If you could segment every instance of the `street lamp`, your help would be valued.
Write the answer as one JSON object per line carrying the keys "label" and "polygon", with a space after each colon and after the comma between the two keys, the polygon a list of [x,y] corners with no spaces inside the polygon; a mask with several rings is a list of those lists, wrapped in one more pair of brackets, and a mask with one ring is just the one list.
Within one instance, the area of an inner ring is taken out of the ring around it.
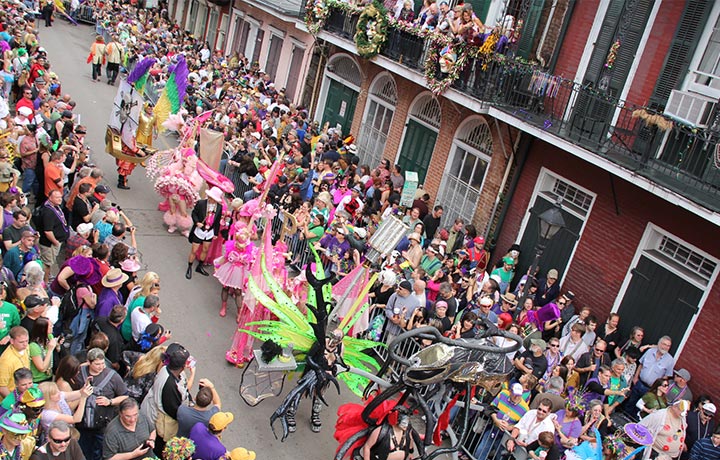
{"label": "street lamp", "polygon": [[[561,230],[565,228],[565,222],[562,215],[561,206],[562,198],[559,197],[553,206],[537,216],[538,220],[538,239],[535,248],[535,257],[530,269],[527,280],[523,288],[522,297],[525,298],[528,294],[531,281],[535,274],[541,257],[547,245]],[[536,208],[531,208],[531,214],[537,214]]]}

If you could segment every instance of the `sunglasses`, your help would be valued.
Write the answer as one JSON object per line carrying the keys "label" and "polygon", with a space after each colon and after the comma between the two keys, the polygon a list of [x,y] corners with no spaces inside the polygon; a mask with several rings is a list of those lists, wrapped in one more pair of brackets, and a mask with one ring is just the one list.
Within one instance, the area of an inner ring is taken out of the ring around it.
{"label": "sunglasses", "polygon": [[69,435],[67,438],[63,439],[59,439],[49,438],[51,439],[53,443],[58,444],[68,443],[71,441],[71,437]]}
{"label": "sunglasses", "polygon": [[558,302],[558,305],[566,305],[566,302]]}
{"label": "sunglasses", "polygon": [[538,408],[537,411],[539,413],[549,413],[549,410],[548,409],[544,409]]}
{"label": "sunglasses", "polygon": [[559,347],[559,344],[549,344],[549,346],[555,348]]}
{"label": "sunglasses", "polygon": [[703,410],[703,414],[707,417],[710,417],[711,418],[715,416],[715,414],[710,412],[704,411]]}

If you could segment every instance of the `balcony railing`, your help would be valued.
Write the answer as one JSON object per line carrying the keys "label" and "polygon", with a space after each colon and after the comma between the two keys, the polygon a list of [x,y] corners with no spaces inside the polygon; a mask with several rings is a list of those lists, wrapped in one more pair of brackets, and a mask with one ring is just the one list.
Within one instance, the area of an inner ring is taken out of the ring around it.
{"label": "balcony railing", "polygon": [[[626,105],[623,101],[608,96],[598,89],[579,85],[571,81],[545,73],[537,66],[519,61],[507,56],[496,55],[488,60],[469,58],[459,77],[451,86],[453,90],[492,106],[541,129],[549,134],[565,139],[678,193],[713,211],[720,211],[720,160],[716,153],[716,146],[720,141],[720,132],[717,122],[707,129],[698,129],[673,122],[669,118],[645,108]],[[390,26],[381,55],[417,72],[422,75],[431,39]],[[358,17],[355,13],[332,8],[323,30],[352,42]],[[720,119],[720,112],[712,118]]]}

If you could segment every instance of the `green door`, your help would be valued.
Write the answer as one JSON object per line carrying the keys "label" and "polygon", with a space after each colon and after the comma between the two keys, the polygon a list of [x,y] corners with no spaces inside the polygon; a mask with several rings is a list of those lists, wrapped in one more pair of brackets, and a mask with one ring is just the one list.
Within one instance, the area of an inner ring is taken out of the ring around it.
{"label": "green door", "polygon": [[437,132],[412,119],[408,122],[398,163],[402,168],[403,171],[412,171],[417,172],[419,183],[423,183],[425,178],[430,161],[434,148],[437,136]]}
{"label": "green door", "polygon": [[323,113],[322,126],[328,121],[331,128],[340,125],[344,134],[348,134],[351,127],[357,99],[358,93],[352,89],[336,81],[331,79],[326,100],[325,108]]}
{"label": "green door", "polygon": [[699,304],[703,291],[644,255],[639,258],[637,266],[631,270],[632,278],[618,310],[621,319],[619,327],[623,337],[628,337],[632,326],[642,326],[645,331],[645,343],[656,343],[661,336],[667,335],[672,338],[671,353],[675,353],[683,338],[692,319],[699,312]]}
{"label": "green door", "polygon": [[[549,269],[557,269],[561,279],[577,242],[577,237],[582,229],[583,221],[579,218],[563,209],[562,214],[566,227],[555,235],[553,239],[548,243],[539,262],[540,271],[538,277],[543,278]],[[534,206],[535,211],[531,215],[527,224],[520,243],[520,254],[513,287],[521,277],[530,267],[535,257],[535,248],[538,238],[538,220],[537,216],[555,204],[542,196],[537,196]],[[497,248],[503,253],[507,248]]]}

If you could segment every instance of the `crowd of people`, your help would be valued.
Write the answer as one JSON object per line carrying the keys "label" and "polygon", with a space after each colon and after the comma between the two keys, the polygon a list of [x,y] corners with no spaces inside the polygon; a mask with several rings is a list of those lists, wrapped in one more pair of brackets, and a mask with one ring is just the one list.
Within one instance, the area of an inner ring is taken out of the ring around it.
{"label": "crowd of people", "polygon": [[[379,165],[362,165],[352,135],[315,122],[306,108],[293,105],[260,66],[235,52],[229,56],[195,40],[167,19],[167,10],[137,10],[133,5],[110,2],[97,8],[98,23],[109,37],[95,42],[88,60],[94,80],[105,74],[109,85],[147,56],[157,58],[149,75],[159,89],[168,80],[168,70],[182,53],[189,66],[184,118],[213,111],[205,126],[224,134],[227,155],[220,170],[236,180],[235,197],[215,187],[175,208],[167,230],[183,229],[191,244],[186,275],[209,274],[205,267],[212,264],[220,284],[219,315],[226,316],[228,298],[234,297],[240,326],[268,315],[248,292],[247,278],[259,267],[257,246],[272,246],[270,269],[286,291],[302,304],[298,280],[312,248],[320,253],[325,270],[342,289],[361,290],[344,282],[360,268],[379,222],[395,217],[408,228],[398,246],[385,262],[367,300],[370,305],[350,333],[387,343],[406,330],[431,325],[450,338],[471,339],[493,326],[522,335],[525,347],[510,357],[515,369],[509,384],[494,396],[477,392],[485,410],[471,413],[478,433],[462,449],[479,460],[495,455],[552,459],[577,455],[581,446],[596,442],[594,429],[598,430],[605,460],[622,458],[613,432],[629,419],[639,419],[655,439],[647,456],[696,460],[720,458],[720,432],[715,427],[716,405],[699,389],[689,390],[690,372],[676,368],[669,336],[648,345],[639,326],[627,338],[619,334],[620,317],[597,318],[590,307],[576,305],[574,293],[560,288],[558,270],[546,266],[537,273],[516,273],[520,248],[515,245],[492,257],[476,227],[460,218],[445,222],[442,208],[420,187],[411,206],[400,206],[404,182],[403,168],[384,159]],[[165,458],[250,459],[254,454],[241,448],[228,451],[218,438],[234,418],[221,410],[221,399],[208,379],[199,379],[193,406],[185,403],[196,376],[193,357],[161,326],[160,278],[151,270],[140,277],[134,226],[119,204],[108,201],[103,171],[95,166],[83,141],[86,129],[75,122],[75,102],[65,93],[38,38],[36,18],[9,2],[0,14],[3,59],[0,116],[5,135],[0,153],[0,202],[2,206],[3,252],[0,381],[4,417],[0,420],[1,448],[10,455],[99,459],[143,458],[152,452]],[[251,359],[252,341],[239,330],[227,359],[241,365]],[[445,21],[452,34],[481,33],[480,24],[461,6],[459,20]],[[194,154],[183,155],[174,177],[191,176]],[[427,5],[422,25],[437,11],[450,14],[444,1]],[[404,1],[397,18],[412,21]],[[348,312],[342,304],[337,313],[341,317]]]}
{"label": "crowd of people", "polygon": [[[243,448],[227,449],[220,438],[234,418],[232,413],[221,411],[221,400],[210,379],[195,379],[195,360],[181,344],[173,342],[160,321],[160,277],[150,270],[140,275],[135,228],[119,204],[108,200],[109,187],[103,183],[104,172],[94,165],[89,149],[84,143],[85,127],[76,123],[75,101],[61,90],[60,77],[51,69],[50,58],[39,43],[39,25],[34,14],[21,5],[5,1],[0,16],[0,46],[3,52],[3,84],[0,88],[0,122],[3,133],[0,150],[0,194],[3,243],[0,276],[0,408],[0,456],[18,459],[133,459],[157,456],[169,460],[194,458],[252,460],[256,454]],[[189,395],[195,383],[197,393]]]}

